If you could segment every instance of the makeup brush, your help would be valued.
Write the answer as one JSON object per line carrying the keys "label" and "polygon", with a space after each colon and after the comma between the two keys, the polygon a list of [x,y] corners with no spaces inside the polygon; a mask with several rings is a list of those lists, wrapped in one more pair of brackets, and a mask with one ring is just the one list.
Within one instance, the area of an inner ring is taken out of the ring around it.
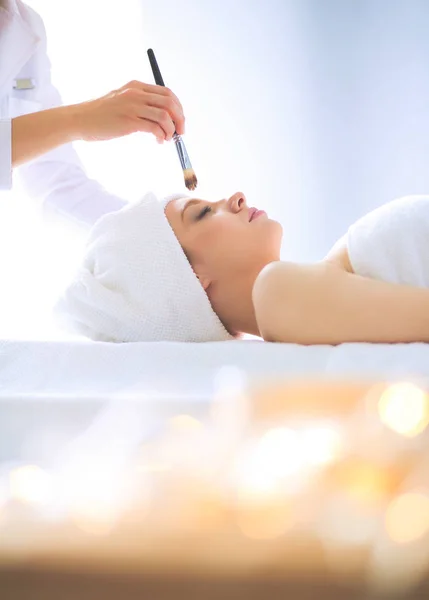
{"label": "makeup brush", "polygon": [[[186,188],[193,191],[197,186],[197,179],[185,147],[182,137],[175,131],[173,137],[183,172],[185,181]],[[152,49],[148,49],[147,52],[156,84],[165,87],[165,85],[158,66],[154,53]]]}

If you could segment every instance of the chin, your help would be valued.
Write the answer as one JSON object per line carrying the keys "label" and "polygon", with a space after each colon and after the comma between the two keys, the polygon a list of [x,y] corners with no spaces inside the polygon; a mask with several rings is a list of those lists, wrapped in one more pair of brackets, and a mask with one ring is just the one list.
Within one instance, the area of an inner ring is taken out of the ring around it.
{"label": "chin", "polygon": [[280,241],[281,241],[283,234],[283,228],[280,222],[277,221],[272,219],[267,219],[266,223],[269,228],[270,234],[270,235],[275,236],[279,236]]}
{"label": "chin", "polygon": [[281,247],[283,234],[283,228],[281,224],[277,221],[270,219],[266,219],[264,223],[260,222],[263,227],[263,233],[261,229],[263,239],[263,243],[264,247],[269,248],[271,252],[275,255],[280,254]]}

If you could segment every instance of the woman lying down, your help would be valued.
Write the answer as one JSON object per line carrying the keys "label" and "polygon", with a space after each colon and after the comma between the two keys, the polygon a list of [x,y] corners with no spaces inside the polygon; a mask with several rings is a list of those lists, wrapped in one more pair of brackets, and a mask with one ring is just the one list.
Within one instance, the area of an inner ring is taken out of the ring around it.
{"label": "woman lying down", "polygon": [[356,222],[321,262],[305,265],[280,261],[282,226],[262,212],[248,207],[243,193],[237,193],[229,198],[213,202],[178,195],[160,200],[150,193],[137,203],[102,217],[93,227],[82,267],[56,307],[73,330],[96,340],[123,342],[166,340],[188,342],[232,340],[244,333],[260,336],[269,341],[305,344],[338,344],[344,342],[398,342],[429,341],[429,288],[429,248],[429,196],[407,196],[382,206]]}

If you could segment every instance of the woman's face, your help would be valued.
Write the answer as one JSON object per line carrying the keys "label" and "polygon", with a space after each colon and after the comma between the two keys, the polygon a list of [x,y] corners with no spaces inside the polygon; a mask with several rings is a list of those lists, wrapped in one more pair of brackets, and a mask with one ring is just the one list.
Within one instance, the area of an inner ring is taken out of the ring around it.
{"label": "woman's face", "polygon": [[282,234],[282,226],[276,221],[269,219],[265,212],[248,207],[243,193],[237,192],[228,199],[211,202],[194,198],[184,198],[171,201],[166,207],[165,213],[179,241],[201,282],[206,289],[213,282],[221,281],[228,283],[231,279],[240,276],[256,277],[260,270],[268,263],[279,259]]}

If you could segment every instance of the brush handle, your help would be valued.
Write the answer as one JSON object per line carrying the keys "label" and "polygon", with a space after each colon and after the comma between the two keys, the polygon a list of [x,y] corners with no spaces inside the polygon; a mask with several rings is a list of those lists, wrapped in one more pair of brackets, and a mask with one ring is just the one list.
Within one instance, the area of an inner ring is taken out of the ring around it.
{"label": "brush handle", "polygon": [[[182,168],[184,170],[189,169],[193,169],[183,141],[180,135],[175,132],[173,138]],[[153,49],[148,49],[147,52],[156,85],[165,86]]]}
{"label": "brush handle", "polygon": [[182,168],[182,170],[193,169],[188,155],[183,141],[180,135],[179,136],[176,132],[173,136],[173,138]]}
{"label": "brush handle", "polygon": [[[147,52],[151,67],[155,81],[156,85],[162,86],[165,87],[165,85],[158,65],[153,49],[148,49]],[[175,135],[177,135],[176,130],[174,134]]]}
{"label": "brush handle", "polygon": [[159,67],[153,50],[148,48],[147,52],[152,70],[156,85],[159,85],[165,87],[165,86]]}

